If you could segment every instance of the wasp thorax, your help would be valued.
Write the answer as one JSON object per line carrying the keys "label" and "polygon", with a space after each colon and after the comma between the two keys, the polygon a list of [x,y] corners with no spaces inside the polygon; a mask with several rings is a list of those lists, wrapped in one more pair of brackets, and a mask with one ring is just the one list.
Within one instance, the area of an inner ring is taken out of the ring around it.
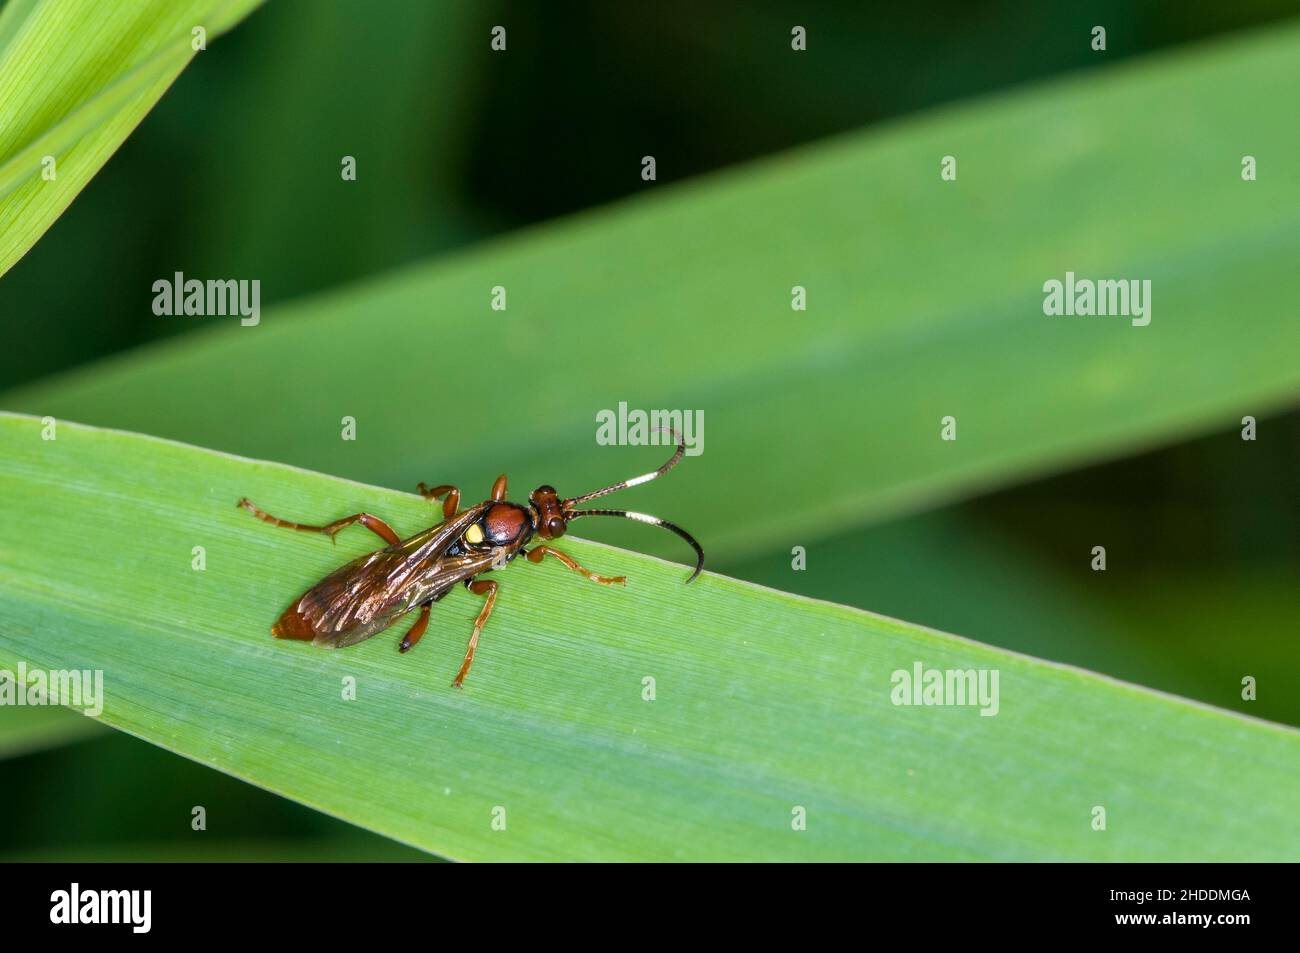
{"label": "wasp thorax", "polygon": [[493,505],[488,509],[482,521],[482,533],[488,542],[494,546],[509,546],[522,541],[525,536],[531,532],[531,521],[527,510],[523,507],[512,503],[502,502]]}

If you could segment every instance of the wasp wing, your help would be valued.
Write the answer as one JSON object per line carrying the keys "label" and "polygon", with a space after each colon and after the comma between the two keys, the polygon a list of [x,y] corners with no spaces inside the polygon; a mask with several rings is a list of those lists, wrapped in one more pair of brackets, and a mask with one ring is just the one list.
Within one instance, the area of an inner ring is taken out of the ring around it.
{"label": "wasp wing", "polygon": [[304,593],[288,608],[272,629],[273,636],[312,641],[314,645],[335,648],[356,644],[386,628],[411,609],[432,598],[438,598],[457,583],[491,567],[495,554],[478,552],[450,556],[445,553],[481,515],[487,504],[479,504],[408,539],[358,558],[335,571]]}

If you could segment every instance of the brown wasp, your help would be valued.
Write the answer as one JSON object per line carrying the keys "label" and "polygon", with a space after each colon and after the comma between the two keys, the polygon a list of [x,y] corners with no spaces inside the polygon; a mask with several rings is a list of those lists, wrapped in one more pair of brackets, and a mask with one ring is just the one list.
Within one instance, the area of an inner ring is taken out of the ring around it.
{"label": "brown wasp", "polygon": [[356,644],[382,631],[417,606],[422,613],[398,645],[399,651],[406,652],[424,636],[432,604],[440,600],[458,583],[485,599],[453,685],[459,688],[472,663],[481,630],[493,610],[498,586],[495,581],[479,579],[480,575],[502,567],[519,554],[538,564],[548,555],[600,585],[626,584],[626,577],[606,577],[591,572],[544,542],[527,551],[524,547],[535,535],[546,542],[562,536],[573,520],[589,516],[615,516],[663,527],[683,538],[697,552],[697,565],[686,582],[694,581],[704,566],[703,548],[687,532],[668,521],[637,512],[608,509],[575,509],[581,503],[656,479],[677,464],[686,451],[684,439],[674,431],[678,449],[666,463],[654,471],[561,502],[554,487],[544,485],[531,492],[527,506],[506,501],[507,478],[503,473],[494,483],[490,498],[461,512],[459,490],[450,484],[428,488],[421,482],[417,491],[428,500],[443,499],[443,521],[403,541],[385,521],[363,511],[322,526],[293,523],[268,514],[245,498],[237,504],[271,525],[333,536],[344,528],[358,522],[386,541],[387,547],[360,557],[331,573],[296,599],[270,629],[273,637],[309,641],[315,646],[338,648]]}

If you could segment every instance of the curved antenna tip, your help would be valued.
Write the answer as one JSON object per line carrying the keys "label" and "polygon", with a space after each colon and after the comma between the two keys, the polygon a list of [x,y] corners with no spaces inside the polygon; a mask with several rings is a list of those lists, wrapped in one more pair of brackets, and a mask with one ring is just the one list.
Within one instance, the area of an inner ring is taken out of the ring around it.
{"label": "curved antenna tip", "polygon": [[607,516],[627,519],[664,528],[676,534],[690,545],[697,555],[697,562],[694,570],[684,584],[689,584],[699,577],[703,570],[705,559],[704,551],[694,537],[675,524],[657,517],[637,512],[613,509],[582,509],[565,512],[565,517],[568,521],[587,516]]}

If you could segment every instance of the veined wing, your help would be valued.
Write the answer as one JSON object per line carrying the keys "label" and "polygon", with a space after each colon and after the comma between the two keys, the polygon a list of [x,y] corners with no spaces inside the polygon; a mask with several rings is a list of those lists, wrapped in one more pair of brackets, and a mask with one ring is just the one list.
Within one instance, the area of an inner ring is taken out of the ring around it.
{"label": "veined wing", "polygon": [[445,551],[481,516],[487,505],[480,504],[399,543],[359,557],[329,575],[299,597],[272,627],[272,634],[279,638],[311,640],[315,646],[346,647],[372,636],[427,599],[441,595],[457,583],[492,566],[492,552],[446,556]]}

